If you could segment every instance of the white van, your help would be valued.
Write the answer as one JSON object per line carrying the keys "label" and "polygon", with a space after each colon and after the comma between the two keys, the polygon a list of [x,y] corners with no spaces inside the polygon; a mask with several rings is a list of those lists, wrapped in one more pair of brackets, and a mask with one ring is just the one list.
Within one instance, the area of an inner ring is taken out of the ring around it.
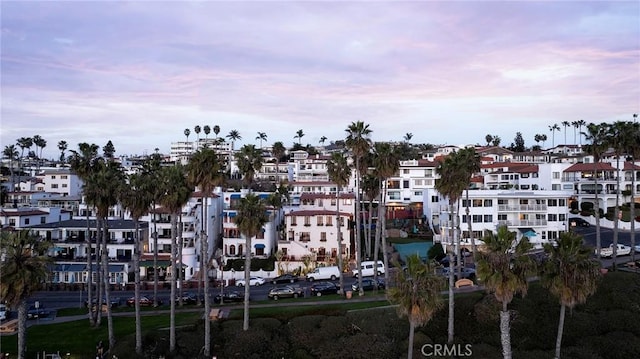
{"label": "white van", "polygon": [[[361,263],[361,271],[363,277],[370,276],[374,276],[375,272],[374,271],[374,267],[377,272],[379,276],[385,273],[385,269],[384,265],[382,261],[365,261]],[[352,273],[353,277],[358,277],[358,270],[353,268]]]}
{"label": "white van", "polygon": [[340,272],[338,266],[329,266],[327,267],[317,267],[314,271],[307,274],[305,278],[309,281],[322,280],[335,280],[339,278]]}

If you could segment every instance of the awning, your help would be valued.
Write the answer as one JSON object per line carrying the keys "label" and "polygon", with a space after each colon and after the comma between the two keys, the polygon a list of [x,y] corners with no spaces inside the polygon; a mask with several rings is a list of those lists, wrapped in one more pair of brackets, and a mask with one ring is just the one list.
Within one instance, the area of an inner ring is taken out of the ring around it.
{"label": "awning", "polygon": [[254,248],[259,249],[263,249],[265,248],[265,244],[257,243],[259,244],[255,244],[254,247]]}
{"label": "awning", "polygon": [[114,272],[123,272],[124,270],[124,265],[122,264],[118,265],[108,265],[108,271],[113,273]]}

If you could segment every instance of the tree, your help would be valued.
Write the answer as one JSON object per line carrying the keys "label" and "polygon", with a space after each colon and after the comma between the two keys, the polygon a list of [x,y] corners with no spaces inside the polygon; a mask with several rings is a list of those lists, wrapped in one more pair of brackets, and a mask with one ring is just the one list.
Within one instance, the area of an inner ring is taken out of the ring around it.
{"label": "tree", "polygon": [[545,143],[548,138],[546,134],[541,134],[540,137],[540,139],[543,143],[543,148],[545,147]]}
{"label": "tree", "polygon": [[257,135],[255,139],[260,141],[260,149],[262,149],[262,143],[263,141],[267,141],[267,134],[264,132],[257,132]]}
{"label": "tree", "polygon": [[342,152],[333,152],[331,158],[327,163],[327,171],[330,180],[336,184],[336,223],[338,247],[338,266],[340,271],[339,286],[340,293],[344,295],[344,279],[343,274],[344,270],[343,257],[343,241],[341,229],[340,196],[341,190],[348,184],[351,174],[351,169],[348,164],[347,159]]}
{"label": "tree", "polygon": [[514,143],[512,147],[512,150],[516,152],[523,152],[526,150],[525,146],[525,142],[524,140],[521,132],[517,132],[515,137],[514,139]]}
{"label": "tree", "polygon": [[233,150],[235,141],[241,140],[242,138],[242,137],[239,132],[240,131],[235,130],[231,130],[227,136],[226,136],[232,143],[231,149]]}
{"label": "tree", "polygon": [[470,203],[468,195],[469,193],[469,189],[473,175],[479,172],[481,168],[481,160],[480,156],[473,147],[468,147],[457,152],[456,155],[459,156],[460,173],[461,179],[466,184],[465,188],[466,204],[465,212],[467,219],[469,238],[471,239],[473,258],[477,260],[477,249],[475,239],[472,228],[472,221],[470,215]]}
{"label": "tree", "polygon": [[560,233],[560,239],[554,244],[550,243],[543,245],[548,258],[544,265],[541,277],[543,285],[554,295],[559,298],[561,306],[556,343],[555,358],[559,359],[560,357],[566,308],[572,309],[575,305],[584,303],[590,295],[595,293],[600,275],[600,262],[591,258],[591,250],[582,244],[583,237],[570,232]]}
{"label": "tree", "polygon": [[35,144],[37,148],[36,150],[39,149],[39,152],[36,152],[37,157],[38,159],[37,163],[38,169],[40,168],[40,164],[42,157],[42,152],[47,143],[48,142],[41,137],[42,136],[36,135],[33,138],[33,144]]}
{"label": "tree", "polygon": [[[188,201],[192,193],[192,189],[187,180],[185,170],[182,165],[178,164],[170,167],[163,167],[161,171],[161,181],[159,185],[163,194],[160,198],[160,204],[167,208],[171,215],[171,283],[170,306],[170,328],[169,351],[174,353],[176,344],[175,325],[176,286],[178,274],[181,268],[177,268],[177,252],[176,243],[178,231],[178,219],[183,207]],[[209,294],[205,292],[205,298]]]}
{"label": "tree", "polygon": [[186,142],[190,142],[189,141],[188,139],[191,133],[191,130],[187,128],[187,129],[184,130],[184,134],[186,137]]}
{"label": "tree", "polygon": [[302,129],[300,129],[296,132],[296,136],[294,136],[294,140],[296,137],[298,140],[298,144],[301,145],[301,138],[305,135]]}
{"label": "tree", "polygon": [[559,124],[554,124],[549,126],[549,129],[552,133],[552,147],[555,147],[555,131],[559,131],[560,129],[561,128],[557,125]]}
{"label": "tree", "polygon": [[613,245],[612,264],[613,271],[617,266],[616,262],[617,254],[617,248],[619,232],[620,196],[620,157],[626,153],[626,138],[625,134],[632,133],[631,127],[626,122],[618,121],[608,126],[605,143],[612,148],[616,157],[616,195],[614,211]]}
{"label": "tree", "polygon": [[220,126],[216,125],[213,126],[213,131],[216,137],[217,140],[218,135],[220,132]]}
{"label": "tree", "polygon": [[63,140],[62,140],[58,142],[58,148],[61,152],[61,154],[59,160],[60,162],[64,163],[65,161],[65,151],[67,150],[68,146],[67,142]]}
{"label": "tree", "polygon": [[9,167],[11,178],[11,191],[14,192],[15,190],[14,166],[14,162],[18,157],[18,152],[14,144],[6,146],[5,147],[3,151],[3,157],[9,160]]}
{"label": "tree", "polygon": [[24,171],[23,165],[24,157],[24,152],[25,148],[30,149],[33,144],[33,139],[30,137],[22,137],[18,139],[17,140],[17,145],[21,148],[20,159],[20,171]]}
{"label": "tree", "polygon": [[253,145],[244,145],[235,155],[236,160],[239,171],[243,174],[243,182],[246,188],[251,188],[256,171],[257,173],[262,167],[262,159],[261,152]]}
{"label": "tree", "polygon": [[499,146],[501,142],[501,138],[498,136],[494,136],[492,140],[492,145],[495,146]]}
{"label": "tree", "polygon": [[413,135],[413,134],[409,132],[410,133],[406,133],[403,137],[403,139],[407,142],[408,142],[412,139]]}
{"label": "tree", "polygon": [[197,137],[197,141],[195,141],[199,143],[199,134],[200,134],[202,130],[201,126],[197,125],[194,128],[194,132],[195,132]]}
{"label": "tree", "polygon": [[370,138],[372,131],[367,123],[360,121],[350,123],[346,130],[347,136],[345,140],[345,144],[352,154],[355,160],[356,178],[356,206],[355,213],[356,219],[355,238],[356,258],[358,274],[358,279],[359,295],[363,297],[364,293],[362,284],[361,261],[362,254],[361,249],[360,216],[360,208],[361,204],[360,189],[361,185],[360,183],[361,173],[360,166],[365,156],[369,151],[371,147],[371,140]]}
{"label": "tree", "polygon": [[[630,207],[630,218],[635,219],[636,217],[635,204],[636,192],[636,178],[638,169],[635,164],[637,159],[640,158],[640,124],[636,123],[637,114],[633,114],[634,121],[631,124],[631,129],[629,133],[625,133],[625,141],[627,144],[631,162],[631,174],[632,172]],[[635,239],[635,221],[631,219],[630,224],[630,231],[631,247],[635,247],[636,242]],[[635,251],[632,251],[631,256],[632,261],[635,262]]]}
{"label": "tree", "polygon": [[108,140],[107,144],[103,147],[103,154],[104,158],[111,160],[113,160],[115,156],[115,152],[116,152],[115,148],[111,140]]}
{"label": "tree", "polygon": [[246,331],[249,329],[249,308],[250,286],[251,254],[251,240],[263,231],[263,227],[268,221],[266,206],[259,196],[252,194],[248,194],[243,198],[241,198],[238,208],[238,212],[235,220],[239,231],[245,238],[245,265],[244,272],[245,286],[244,313],[243,330]]}
{"label": "tree", "polygon": [[408,353],[407,358],[413,358],[413,345],[415,328],[427,324],[438,310],[442,307],[443,300],[440,292],[443,285],[442,278],[435,273],[435,269],[428,262],[424,263],[416,253],[406,257],[407,261],[406,270],[399,270],[395,272],[395,280],[396,286],[389,288],[389,301],[397,306],[397,312],[400,317],[407,316],[409,323]]}
{"label": "tree", "polygon": [[211,127],[209,125],[205,125],[203,128],[203,131],[205,135],[205,138],[208,139],[208,136],[211,132]]}
{"label": "tree", "polygon": [[489,146],[493,140],[493,136],[490,134],[488,134],[485,136],[486,146]]}
{"label": "tree", "polygon": [[579,132],[578,132],[580,136],[580,145],[582,145],[582,134],[583,136],[582,127],[587,126],[586,121],[582,120],[578,120],[577,123],[578,129],[579,127]]}
{"label": "tree", "polygon": [[566,136],[567,134],[567,127],[571,126],[571,123],[568,121],[562,121],[561,124],[564,128],[563,132],[564,134],[564,143],[566,146],[567,142]]}
{"label": "tree", "polygon": [[602,154],[606,149],[607,127],[606,123],[597,124],[591,123],[587,125],[587,133],[584,133],[586,140],[592,143],[586,147],[586,152],[591,154],[594,157],[592,178],[594,179],[595,205],[595,209],[594,216],[596,220],[596,251],[598,260],[601,260],[601,241],[600,224],[599,185],[598,185],[600,158]]}
{"label": "tree", "polygon": [[577,135],[577,130],[579,127],[579,122],[577,121],[572,121],[571,124],[572,128],[573,126],[574,134],[574,144],[577,144],[576,133]]}
{"label": "tree", "polygon": [[0,232],[0,240],[3,252],[3,259],[0,263],[0,295],[9,307],[18,307],[18,358],[22,359],[26,357],[26,345],[27,333],[26,329],[27,299],[36,291],[40,289],[48,277],[49,273],[50,260],[46,255],[50,242],[41,240],[27,230],[17,232],[5,231]]}
{"label": "tree", "polygon": [[535,274],[536,270],[535,262],[526,254],[532,247],[525,236],[518,242],[515,232],[510,232],[506,226],[500,226],[496,233],[489,234],[484,237],[485,251],[479,253],[479,258],[477,262],[477,271],[478,279],[483,282],[488,292],[493,293],[498,302],[502,303],[502,308],[500,312],[500,326],[503,357],[508,359],[512,357],[510,334],[510,313],[507,306],[512,300],[515,294],[519,293],[523,296],[527,294],[528,284],[528,277]]}
{"label": "tree", "polygon": [[[193,154],[186,169],[188,181],[193,186],[199,187],[203,195],[202,218],[209,218],[206,212],[208,199],[216,187],[220,185],[224,182],[224,177],[222,169],[222,165],[216,152],[212,149],[205,147]],[[205,294],[209,292],[209,282],[207,276],[209,267],[208,238],[204,221],[201,221],[202,225],[200,239],[200,271],[205,278],[204,285]],[[208,357],[210,353],[210,322],[205,320],[205,335],[204,339],[205,343],[204,355]],[[204,314],[207,318],[210,308],[210,299],[208,295],[205,295],[204,302]],[[216,244],[213,248],[218,248]]]}
{"label": "tree", "polygon": [[324,145],[324,144],[327,139],[327,137],[325,136],[321,136],[320,140],[319,141],[320,144],[323,145]]}
{"label": "tree", "polygon": [[279,141],[278,141],[273,144],[271,152],[276,161],[276,183],[278,184],[280,183],[280,179],[279,166],[280,161],[285,154],[286,153],[286,149],[283,143]]}
{"label": "tree", "polygon": [[[364,225],[365,247],[365,253],[369,259],[372,255],[372,243],[371,233],[373,213],[373,202],[380,194],[380,183],[378,177],[371,173],[368,173],[363,176],[362,185],[362,190],[368,201],[368,210]],[[373,258],[377,260],[377,256]]]}

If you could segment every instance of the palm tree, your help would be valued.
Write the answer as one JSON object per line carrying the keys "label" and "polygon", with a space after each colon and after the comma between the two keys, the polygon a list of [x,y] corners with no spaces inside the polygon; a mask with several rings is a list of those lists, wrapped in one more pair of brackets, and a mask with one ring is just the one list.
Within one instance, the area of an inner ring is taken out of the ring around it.
{"label": "palm tree", "polygon": [[298,144],[301,145],[301,138],[305,135],[302,129],[300,129],[296,132],[296,136],[294,136],[294,140],[296,137],[298,140]]}
{"label": "palm tree", "polygon": [[346,130],[347,136],[345,140],[345,145],[351,152],[355,159],[356,179],[356,207],[355,211],[356,221],[355,235],[356,259],[358,271],[359,296],[364,295],[362,283],[361,262],[361,254],[360,215],[360,174],[360,164],[363,160],[364,156],[368,153],[371,147],[371,142],[370,138],[372,131],[366,123],[360,121],[350,123]]}
{"label": "palm tree", "polygon": [[61,152],[60,158],[59,161],[63,163],[65,162],[65,151],[67,150],[68,146],[67,142],[63,140],[62,140],[58,142],[58,148]]}
{"label": "palm tree", "polygon": [[455,213],[456,204],[467,186],[468,178],[464,177],[465,172],[461,171],[463,165],[460,162],[460,157],[455,153],[446,157],[436,168],[436,172],[440,177],[435,184],[435,189],[441,194],[449,200],[449,243],[447,250],[449,257],[449,303],[448,342],[452,344],[454,337],[454,325],[455,305],[453,288],[454,282],[455,249],[459,249],[459,236],[458,243],[455,243],[456,219],[459,217]]}
{"label": "palm tree", "polygon": [[561,124],[564,128],[563,132],[564,134],[564,143],[566,146],[567,142],[566,138],[567,132],[567,127],[568,127],[572,124],[568,121],[562,121]]}
{"label": "palm tree", "polygon": [[585,120],[578,120],[577,123],[579,129],[580,139],[580,145],[582,145],[582,135],[583,133],[581,129],[582,129],[582,127],[587,125]]}
{"label": "palm tree", "polygon": [[416,253],[406,257],[407,261],[406,270],[399,270],[395,272],[395,280],[396,286],[389,289],[389,301],[397,306],[398,315],[401,317],[407,316],[409,323],[408,353],[407,358],[413,358],[413,348],[415,328],[427,324],[441,307],[443,300],[440,291],[443,285],[442,278],[435,274],[435,269],[428,262],[424,263]]}
{"label": "palm tree", "polygon": [[248,285],[250,281],[251,261],[251,242],[252,238],[257,236],[263,230],[263,226],[269,221],[265,204],[260,197],[252,194],[248,194],[243,198],[241,198],[238,208],[238,212],[235,220],[239,231],[245,238],[245,265],[244,272],[245,286],[244,313],[243,330],[246,331],[249,329],[249,308],[250,286]]}
{"label": "palm tree", "polygon": [[[632,178],[631,182],[630,215],[631,220],[630,223],[630,231],[631,247],[635,247],[635,220],[636,216],[635,207],[636,185],[637,169],[635,163],[638,158],[640,158],[640,125],[636,122],[637,114],[633,114],[634,121],[630,125],[631,129],[624,136],[628,147],[628,151],[631,158],[631,174]],[[632,261],[635,262],[635,251],[632,251],[631,256]]]}
{"label": "palm tree", "polygon": [[[110,289],[108,263],[108,251],[107,244],[109,236],[108,227],[108,221],[109,211],[111,207],[117,204],[124,186],[124,174],[120,164],[114,161],[108,161],[100,158],[96,163],[95,167],[87,179],[83,191],[86,197],[87,204],[93,205],[96,209],[97,214],[95,218],[102,223],[102,232],[99,231],[99,237],[102,237],[100,241],[102,245],[101,251],[103,288],[106,303],[110,303]],[[115,344],[115,337],[111,310],[110,306],[107,306],[107,321],[109,337],[109,349],[113,348]]]}
{"label": "palm tree", "polygon": [[620,199],[620,157],[626,153],[626,138],[625,134],[633,132],[631,128],[626,122],[618,121],[608,126],[606,142],[613,149],[616,156],[616,195],[614,211],[613,245],[612,264],[614,271],[616,268],[617,249],[619,230],[619,219],[620,209],[619,205]]}
{"label": "palm tree", "polygon": [[343,274],[344,270],[343,257],[343,250],[341,226],[340,201],[340,193],[342,188],[347,185],[351,176],[351,169],[348,164],[347,159],[342,152],[333,152],[327,164],[327,171],[330,180],[336,184],[336,223],[338,247],[338,266],[340,271],[339,282],[340,295],[344,295],[344,279]]}
{"label": "palm tree", "polygon": [[467,219],[469,237],[471,240],[473,257],[475,261],[477,257],[477,249],[475,239],[472,228],[472,222],[470,214],[469,188],[471,184],[471,180],[474,174],[480,171],[481,167],[481,159],[479,155],[473,147],[468,147],[457,152],[457,154],[460,158],[461,181],[466,181],[466,186],[465,190],[466,204],[465,212]]}
{"label": "palm tree", "polygon": [[[193,155],[187,166],[187,176],[189,183],[200,188],[203,195],[202,218],[210,218],[206,212],[208,199],[215,188],[223,183],[224,177],[222,170],[222,165],[216,152],[212,149],[204,147]],[[204,282],[204,292],[209,293],[209,282],[207,276],[209,267],[208,238],[207,228],[203,219],[201,228],[200,241],[200,271],[206,280]],[[204,355],[208,357],[210,352],[210,321],[205,321],[205,344]],[[210,308],[210,299],[208,295],[204,296],[204,314],[207,318]],[[217,243],[213,248],[217,248]]]}
{"label": "palm tree", "polygon": [[[78,151],[71,150],[71,155],[69,161],[71,168],[82,181],[86,183],[94,170],[98,156],[99,145],[93,144],[83,143],[78,143]],[[87,227],[85,239],[87,250],[87,269],[88,273],[93,273],[93,266],[91,257],[92,248],[92,244],[90,232],[89,216],[90,216],[89,206],[87,204],[86,211],[86,219]],[[93,285],[92,275],[90,274],[87,278],[87,289],[88,303],[92,303]],[[89,319],[91,327],[95,325],[95,317],[99,311],[93,311],[89,307]],[[99,252],[97,247],[96,249],[96,254]]]}
{"label": "palm tree", "polygon": [[18,152],[14,144],[6,146],[5,147],[3,151],[3,157],[8,159],[9,161],[9,166],[11,178],[11,192],[15,191],[15,187],[14,166],[14,162],[18,157]]}
{"label": "palm tree", "polygon": [[244,145],[235,155],[236,160],[239,171],[243,174],[243,182],[246,188],[250,189],[256,172],[258,172],[262,167],[262,159],[261,152],[253,145]]}
{"label": "palm tree", "polygon": [[543,142],[543,149],[545,146],[546,141],[548,138],[546,134],[545,134],[541,134],[540,140]]}
{"label": "palm tree", "polygon": [[[385,268],[389,268],[389,260],[385,232],[386,234],[386,209],[387,187],[387,180],[398,172],[399,168],[399,153],[387,142],[377,142],[374,146],[374,152],[373,165],[375,169],[374,173],[378,176],[381,187],[380,196],[381,199],[378,208],[378,221],[376,227],[376,242],[381,244],[383,255],[383,260]],[[387,270],[384,274],[385,279],[385,283],[389,283],[389,275]],[[373,258],[378,258],[378,254],[376,251]],[[377,276],[377,272],[373,274]]]}
{"label": "palm tree", "polygon": [[[178,164],[170,167],[163,167],[161,174],[161,182],[159,185],[163,194],[160,200],[160,204],[167,208],[171,214],[171,268],[172,266],[171,279],[170,310],[170,328],[169,351],[174,353],[176,344],[175,325],[176,286],[178,275],[182,269],[178,267],[176,242],[178,233],[178,219],[183,207],[188,201],[192,193],[192,189],[187,180],[185,170],[182,165]],[[205,292],[205,298],[209,294]]]}
{"label": "palm tree", "polygon": [[413,135],[412,133],[406,133],[403,137],[406,142],[408,142],[412,139]]}
{"label": "palm tree", "polygon": [[599,190],[598,180],[599,174],[599,164],[601,155],[606,149],[607,127],[607,123],[602,123],[598,125],[593,123],[587,124],[587,133],[583,133],[585,136],[585,140],[591,142],[586,151],[594,157],[593,164],[593,172],[592,176],[594,180],[595,194],[595,211],[594,215],[596,220],[596,251],[598,260],[601,260],[601,244],[600,221]]}
{"label": "palm tree", "polygon": [[199,134],[200,134],[202,130],[201,126],[197,125],[194,128],[194,132],[195,132],[197,136],[197,141],[195,142],[199,143]]}
{"label": "palm tree", "polygon": [[[365,244],[365,252],[368,258],[372,257],[371,234],[373,205],[373,201],[380,195],[380,182],[378,177],[373,174],[365,174],[363,178],[362,184],[362,188],[363,192],[368,200],[368,214],[365,220],[364,226]],[[373,258],[377,260],[377,256]]]}
{"label": "palm tree", "polygon": [[577,135],[577,129],[579,128],[579,124],[578,121],[572,121],[571,124],[574,130],[574,144],[578,144],[576,143],[577,141],[576,137]]}
{"label": "palm tree", "polygon": [[284,145],[281,141],[278,141],[273,144],[272,148],[271,153],[276,160],[276,183],[279,184],[280,182],[279,165],[281,158],[285,155],[286,151],[286,149]]}
{"label": "palm tree", "polygon": [[208,136],[211,132],[211,127],[209,125],[205,125],[203,128],[203,131],[205,135],[205,138],[208,139]]}
{"label": "palm tree", "polygon": [[554,124],[549,126],[549,129],[552,133],[552,147],[555,147],[555,131],[559,131],[560,129],[561,128],[557,125],[559,124]]}
{"label": "palm tree", "polygon": [[500,226],[496,233],[489,234],[484,237],[485,251],[480,252],[477,267],[478,279],[483,282],[488,292],[493,293],[498,302],[502,303],[502,308],[500,312],[500,326],[503,357],[508,359],[512,357],[510,334],[510,313],[507,308],[516,293],[526,295],[528,287],[528,277],[534,274],[536,270],[535,262],[526,254],[532,247],[525,236],[518,242],[515,232],[510,232],[506,226]]}
{"label": "palm tree", "polygon": [[21,171],[24,171],[23,165],[24,157],[24,152],[25,148],[30,149],[33,144],[33,139],[30,137],[22,137],[18,139],[17,140],[17,145],[21,148],[20,159],[20,167]]}
{"label": "palm tree", "polygon": [[220,126],[218,125],[214,125],[213,127],[213,131],[216,137],[217,140],[218,137],[219,132],[220,134]]}
{"label": "palm tree", "polygon": [[191,130],[187,128],[187,129],[184,130],[184,134],[186,137],[186,142],[190,142],[189,141],[188,139],[191,133]]}
{"label": "palm tree", "polygon": [[560,237],[554,245],[549,243],[544,245],[548,258],[544,265],[541,278],[544,286],[548,288],[552,294],[558,297],[561,305],[556,344],[555,359],[560,359],[562,339],[566,308],[572,309],[575,305],[584,303],[590,295],[594,294],[597,288],[597,283],[600,276],[600,262],[591,258],[591,250],[582,244],[583,237],[570,232],[560,233]]}
{"label": "palm tree", "polygon": [[235,130],[231,130],[227,136],[226,136],[232,143],[231,149],[233,150],[235,141],[243,139],[242,138],[242,137],[239,132],[240,131]]}
{"label": "palm tree", "polygon": [[321,136],[320,140],[319,141],[320,144],[323,145],[324,145],[325,142],[328,138],[325,136]]}
{"label": "palm tree", "polygon": [[[34,136],[33,137],[33,142],[36,146],[36,154],[38,159],[37,163],[37,167],[39,171],[40,165],[40,163],[42,159],[42,152],[47,143],[48,142],[41,137],[42,136],[36,135]],[[38,151],[39,148],[39,153]]]}
{"label": "palm tree", "polygon": [[[128,185],[124,187],[122,195],[120,200],[124,208],[129,211],[134,222],[134,249],[133,258],[134,280],[135,285],[134,289],[136,328],[136,345],[135,349],[137,354],[142,354],[142,334],[140,304],[140,283],[141,281],[140,274],[141,242],[140,233],[140,224],[139,219],[148,213],[152,202],[155,191],[153,187],[156,184],[151,181],[152,177],[144,170],[140,173],[135,173],[130,175],[128,179]],[[150,160],[148,158],[145,162]]]}
{"label": "palm tree", "polygon": [[493,139],[493,136],[490,134],[488,134],[485,136],[486,146],[489,146],[491,143]]}
{"label": "palm tree", "polygon": [[267,141],[267,136],[265,132],[257,132],[257,135],[255,139],[260,141],[260,149],[262,149],[262,143],[263,141]]}

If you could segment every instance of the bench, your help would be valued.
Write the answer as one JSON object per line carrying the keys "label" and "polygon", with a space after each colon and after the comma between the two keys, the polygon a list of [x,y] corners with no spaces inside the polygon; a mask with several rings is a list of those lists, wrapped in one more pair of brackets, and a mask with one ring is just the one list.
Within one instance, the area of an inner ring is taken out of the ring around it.
{"label": "bench", "polygon": [[474,286],[474,284],[472,280],[465,278],[464,278],[455,282],[455,288],[458,288],[470,286]]}
{"label": "bench", "polygon": [[217,320],[219,317],[220,313],[220,309],[214,308],[210,310],[209,316],[209,320]]}
{"label": "bench", "polygon": [[12,319],[14,320],[7,321],[1,324],[0,325],[0,333],[12,333],[16,331],[18,326],[18,319]]}

